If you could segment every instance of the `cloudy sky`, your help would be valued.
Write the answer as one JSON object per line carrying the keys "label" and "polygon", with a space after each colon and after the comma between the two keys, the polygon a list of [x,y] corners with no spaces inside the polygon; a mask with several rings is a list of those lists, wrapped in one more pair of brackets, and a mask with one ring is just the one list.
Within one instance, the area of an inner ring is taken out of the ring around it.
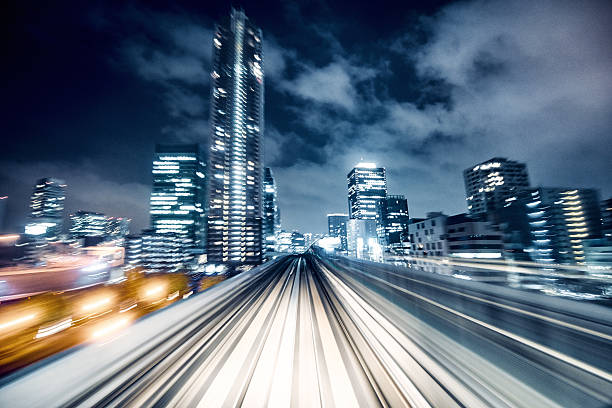
{"label": "cloudy sky", "polygon": [[[389,193],[407,195],[411,216],[418,217],[439,209],[451,214],[466,211],[461,170],[491,157],[502,156],[526,162],[533,185],[595,187],[606,197],[612,196],[612,7],[607,1],[502,1],[400,2],[403,6],[377,1],[242,2],[245,12],[264,31],[266,88],[265,103],[265,165],[272,167],[277,179],[283,227],[308,232],[326,231],[326,212],[347,212],[346,173],[361,159],[387,167]],[[227,2],[56,2],[60,4],[18,1],[2,17],[3,79],[0,161],[0,195],[9,195],[6,228],[15,230],[25,222],[30,191],[37,177],[52,176],[65,179],[68,185],[67,211],[83,209],[132,218],[135,232],[147,226],[152,154],[155,142],[207,142],[211,40],[214,23],[230,13]]]}

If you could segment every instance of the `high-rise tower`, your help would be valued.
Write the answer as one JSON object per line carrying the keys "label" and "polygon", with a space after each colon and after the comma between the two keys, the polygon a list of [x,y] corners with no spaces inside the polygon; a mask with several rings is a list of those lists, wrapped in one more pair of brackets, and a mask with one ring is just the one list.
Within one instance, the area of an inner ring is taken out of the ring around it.
{"label": "high-rise tower", "polygon": [[386,198],[387,194],[386,172],[384,167],[378,167],[373,163],[360,163],[347,174],[348,188],[349,219],[366,219],[377,220],[377,225],[382,225],[381,214],[381,209],[382,201]]}
{"label": "high-rise tower", "polygon": [[264,124],[263,102],[264,98],[263,53],[261,30],[250,22],[242,10],[232,10],[229,22],[216,26],[213,42],[213,64],[211,90],[211,128],[209,158],[209,204],[207,254],[210,263],[261,264],[262,254],[262,147],[261,142]]}

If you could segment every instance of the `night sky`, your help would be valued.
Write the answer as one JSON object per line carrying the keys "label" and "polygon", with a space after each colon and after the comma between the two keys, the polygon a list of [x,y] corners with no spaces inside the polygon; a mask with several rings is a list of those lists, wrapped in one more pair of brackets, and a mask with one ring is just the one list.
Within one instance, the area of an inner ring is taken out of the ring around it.
{"label": "night sky", "polygon": [[[265,165],[272,167],[277,180],[283,228],[312,232],[326,231],[326,212],[347,212],[346,173],[362,158],[387,168],[389,193],[407,195],[411,216],[442,210],[449,214],[466,211],[462,169],[498,155],[527,162],[532,185],[600,188],[603,199],[612,195],[612,2],[502,1],[453,2],[309,1],[295,3],[259,1],[236,3],[263,30],[265,71]],[[68,213],[80,209],[133,218],[134,233],[147,226],[152,154],[156,142],[199,142],[207,146],[211,40],[214,23],[230,14],[230,3],[202,1],[186,2],[15,2],[2,12],[2,142],[0,150],[0,195],[9,195],[6,225],[15,232],[25,222],[31,190],[37,178],[49,176],[64,179],[68,183],[66,205]]]}

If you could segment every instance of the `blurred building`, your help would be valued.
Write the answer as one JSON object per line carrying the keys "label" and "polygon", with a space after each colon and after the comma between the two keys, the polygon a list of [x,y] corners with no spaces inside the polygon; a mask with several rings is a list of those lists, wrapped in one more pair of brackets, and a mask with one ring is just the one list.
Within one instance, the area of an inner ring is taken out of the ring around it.
{"label": "blurred building", "polygon": [[100,213],[80,210],[75,213],[70,215],[71,226],[70,227],[70,233],[71,237],[76,238],[93,237],[91,236],[101,237],[106,234],[107,222],[107,218],[104,214]]}
{"label": "blurred building", "polygon": [[585,256],[585,264],[591,268],[598,270],[605,270],[612,274],[612,239],[604,238],[598,239],[591,239],[583,241]]}
{"label": "blurred building", "polygon": [[211,128],[209,158],[209,202],[207,251],[208,261],[215,264],[259,264],[262,260],[262,148],[262,136],[264,129],[264,85],[262,32],[246,16],[242,10],[232,9],[229,21],[216,25],[213,41],[211,96]]}
{"label": "blurred building", "polygon": [[603,200],[601,204],[602,226],[602,236],[612,239],[612,198],[608,198],[610,199]]}
{"label": "blurred building", "polygon": [[306,248],[306,240],[305,235],[296,231],[291,232],[291,245],[290,252],[291,252],[295,254],[299,254],[305,252]]}
{"label": "blurred building", "polygon": [[127,235],[124,240],[125,258],[125,269],[131,269],[137,267],[142,266],[143,249],[142,246],[142,237],[139,235]]}
{"label": "blurred building", "polygon": [[381,209],[382,213],[381,215],[386,248],[403,249],[403,243],[408,241],[408,231],[409,219],[408,204],[404,195],[388,195],[382,202]]}
{"label": "blurred building", "polygon": [[280,252],[297,254],[305,252],[306,248],[307,248],[305,235],[296,231],[290,232],[282,230],[278,235],[277,244],[276,249],[275,247],[276,252]]}
{"label": "blurred building", "polygon": [[419,258],[430,257],[442,257],[448,255],[448,244],[446,240],[446,220],[449,217],[440,212],[427,213],[427,219],[412,219],[408,225],[409,243],[410,247],[409,252],[410,256]]}
{"label": "blurred building", "polygon": [[8,196],[0,196],[0,232],[4,232],[5,221],[7,204],[8,200]]}
{"label": "blurred building", "polygon": [[349,256],[355,257],[361,259],[366,259],[378,261],[382,259],[382,248],[378,240],[376,220],[374,219],[349,219],[347,223],[347,252]]}
{"label": "blurred building", "polygon": [[597,190],[588,189],[538,187],[524,189],[506,200],[505,208],[492,212],[490,218],[496,222],[504,234],[505,246],[513,249],[514,253],[518,255],[521,245],[531,260],[542,263],[577,264],[585,263],[585,254],[584,241],[602,237],[602,231],[600,205]]}
{"label": "blurred building", "polygon": [[584,241],[601,237],[601,218],[599,197],[596,189],[580,189],[540,187],[523,192],[518,199],[523,200],[526,206],[532,242],[531,255],[534,261],[546,263],[572,264],[585,262]]}
{"label": "blurred building", "polygon": [[123,217],[108,217],[107,220],[105,230],[105,235],[111,238],[123,238],[127,236],[130,232],[129,228],[130,226],[131,219]]}
{"label": "blurred building", "polygon": [[347,176],[348,186],[349,219],[375,220],[377,229],[381,232],[383,224],[381,218],[382,214],[381,208],[383,201],[387,195],[386,170],[382,167],[376,167],[376,163],[360,163],[351,170]]}
{"label": "blurred building", "polygon": [[303,234],[305,241],[305,248],[307,249],[309,248],[318,241],[326,237],[326,234],[316,233],[305,233]]}
{"label": "blurred building", "polygon": [[198,144],[174,145],[161,145],[157,144],[155,150],[152,173],[153,183],[150,204],[151,227],[158,235],[168,234],[181,238],[177,240],[184,246],[183,250],[192,260],[205,252],[205,244],[206,217],[205,210],[206,206],[205,197],[206,192],[204,156]]}
{"label": "blurred building", "polygon": [[277,240],[276,251],[279,252],[291,252],[292,250],[292,234],[293,233],[282,230],[281,231],[278,235]]}
{"label": "blurred building", "polygon": [[141,254],[140,258],[141,266],[145,268],[148,272],[174,272],[179,270],[187,265],[191,261],[192,255],[186,251],[187,246],[185,242],[186,238],[184,234],[171,232],[160,233],[152,229],[142,231],[141,240]]}
{"label": "blurred building", "polygon": [[526,187],[530,187],[526,164],[504,158],[493,158],[489,160],[467,169],[463,172],[468,210],[471,215],[483,214],[489,211],[502,208],[506,199],[516,195],[517,190]]}
{"label": "blurred building", "polygon": [[263,200],[263,221],[262,228],[263,232],[264,248],[265,252],[273,252],[276,247],[276,240],[281,228],[280,215],[277,198],[277,189],[271,168],[266,167],[264,170],[264,176],[263,183],[264,187]]}
{"label": "blurred building", "polygon": [[63,180],[52,178],[42,178],[36,184],[31,198],[30,207],[30,218],[25,228],[25,234],[34,239],[38,240],[57,241],[62,231],[63,225],[65,194],[65,190],[66,186]]}
{"label": "blurred building", "polygon": [[448,249],[448,255],[454,257],[472,259],[502,259],[504,246],[502,233],[490,222],[473,218],[465,214],[457,214],[459,215],[449,216],[446,220],[446,238]]}
{"label": "blurred building", "polygon": [[337,249],[345,254],[348,251],[347,240],[347,225],[349,218],[347,214],[337,213],[327,214],[328,224],[328,235],[331,237],[338,237],[340,240],[340,247]]}

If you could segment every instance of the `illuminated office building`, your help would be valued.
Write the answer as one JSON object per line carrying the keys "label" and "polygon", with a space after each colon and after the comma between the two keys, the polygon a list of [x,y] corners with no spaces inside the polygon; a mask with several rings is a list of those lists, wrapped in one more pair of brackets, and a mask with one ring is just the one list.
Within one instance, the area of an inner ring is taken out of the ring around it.
{"label": "illuminated office building", "polygon": [[205,245],[205,165],[202,153],[198,145],[156,145],[152,172],[153,178],[153,184],[150,202],[151,227],[156,234],[175,234],[183,247],[184,251],[194,257],[204,253]]}
{"label": "illuminated office building", "polygon": [[522,190],[517,196],[510,199],[509,208],[516,206],[520,210],[522,209],[525,222],[515,222],[515,225],[527,225],[529,239],[531,244],[527,250],[532,260],[542,263],[581,264],[585,262],[585,240],[601,238],[601,216],[597,189],[581,189],[540,187]]}
{"label": "illuminated office building", "polygon": [[100,237],[105,236],[107,224],[107,217],[103,214],[95,212],[85,211],[80,211],[70,215],[71,224],[70,231],[70,235],[74,238],[91,237],[96,236]]}
{"label": "illuminated office building", "polygon": [[262,225],[264,245],[264,250],[267,252],[274,252],[276,245],[276,239],[281,227],[280,220],[280,212],[277,200],[277,191],[272,171],[269,167],[264,168],[263,191],[263,216]]}
{"label": "illuminated office building", "polygon": [[[172,232],[160,233],[152,229],[142,231],[141,240],[140,265],[148,272],[175,272],[186,266],[192,260],[192,254],[188,254],[185,249],[187,244],[185,234]],[[133,242],[137,245],[137,240]]]}
{"label": "illuminated office building", "polygon": [[64,210],[65,192],[66,185],[62,180],[51,178],[44,178],[39,180],[35,186],[31,199],[30,208],[31,209],[30,218],[25,228],[25,234],[36,239],[44,239],[48,241],[55,241],[59,239],[59,235],[62,231]]}
{"label": "illuminated office building", "polygon": [[382,202],[381,210],[382,212],[382,220],[385,238],[385,242],[388,247],[401,247],[402,242],[407,241],[409,220],[408,204],[406,198],[402,195],[388,195]]}
{"label": "illuminated office building", "polygon": [[526,164],[502,158],[492,158],[492,159],[469,168],[463,171],[468,210],[471,215],[475,215],[482,214],[502,208],[506,202],[507,199],[515,195],[519,189],[529,187],[529,181]]}
{"label": "illuminated office building", "polygon": [[211,84],[211,129],[209,159],[209,203],[207,257],[211,263],[260,264],[262,259],[262,142],[264,122],[264,83],[262,33],[245,15],[243,11],[232,9],[229,21],[225,24],[217,24],[213,39],[213,65]]}
{"label": "illuminated office building", "polygon": [[348,188],[349,219],[375,220],[378,237],[380,241],[384,240],[384,231],[382,219],[382,205],[387,195],[386,173],[385,168],[380,167],[376,167],[375,163],[359,163],[356,167],[351,170],[347,176]]}
{"label": "illuminated office building", "polygon": [[345,253],[348,251],[347,240],[347,224],[349,219],[348,214],[334,213],[327,215],[328,223],[328,235],[331,237],[336,237],[340,238],[340,245],[338,249],[339,250]]}

